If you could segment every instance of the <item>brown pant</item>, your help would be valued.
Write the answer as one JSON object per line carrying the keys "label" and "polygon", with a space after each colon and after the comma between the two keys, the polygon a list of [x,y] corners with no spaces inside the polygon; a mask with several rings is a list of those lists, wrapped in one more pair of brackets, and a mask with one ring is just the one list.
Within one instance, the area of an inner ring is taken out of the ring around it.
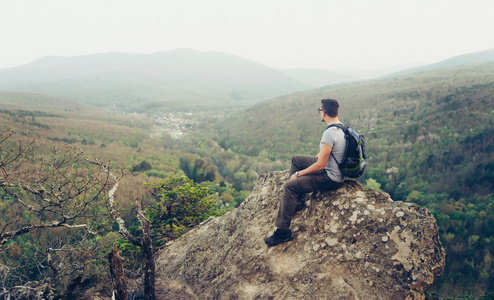
{"label": "brown pant", "polygon": [[[284,186],[283,196],[279,207],[278,214],[275,226],[280,229],[288,230],[290,226],[293,215],[294,217],[297,201],[302,201],[305,194],[311,192],[329,190],[334,190],[340,187],[341,183],[332,181],[328,176],[325,170],[313,174],[301,176],[293,180],[288,181]],[[317,158],[313,156],[300,156],[293,156],[290,171],[290,176],[296,172],[304,169],[316,162]]]}

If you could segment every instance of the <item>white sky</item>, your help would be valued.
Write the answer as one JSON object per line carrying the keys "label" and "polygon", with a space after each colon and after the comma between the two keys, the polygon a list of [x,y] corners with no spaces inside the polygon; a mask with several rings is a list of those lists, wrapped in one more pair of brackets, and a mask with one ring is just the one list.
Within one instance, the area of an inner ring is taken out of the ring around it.
{"label": "white sky", "polygon": [[0,69],[26,64],[44,56],[69,56],[109,52],[150,53],[181,48],[229,53],[272,67],[281,68],[323,68],[336,70],[343,67],[372,68],[387,67],[416,62],[432,63],[455,56],[494,48],[494,0],[246,0],[242,1],[222,0],[0,0]]}

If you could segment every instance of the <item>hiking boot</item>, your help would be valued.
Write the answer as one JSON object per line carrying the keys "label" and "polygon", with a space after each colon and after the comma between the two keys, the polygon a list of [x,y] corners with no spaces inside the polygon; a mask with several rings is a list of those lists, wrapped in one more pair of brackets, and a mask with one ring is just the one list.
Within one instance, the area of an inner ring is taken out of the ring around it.
{"label": "hiking boot", "polygon": [[296,205],[296,209],[295,212],[301,211],[302,210],[306,207],[305,201],[297,201]]}
{"label": "hiking boot", "polygon": [[292,240],[293,238],[292,231],[288,230],[277,229],[272,236],[270,236],[264,239],[265,243],[269,246],[275,246],[282,243],[287,242]]}

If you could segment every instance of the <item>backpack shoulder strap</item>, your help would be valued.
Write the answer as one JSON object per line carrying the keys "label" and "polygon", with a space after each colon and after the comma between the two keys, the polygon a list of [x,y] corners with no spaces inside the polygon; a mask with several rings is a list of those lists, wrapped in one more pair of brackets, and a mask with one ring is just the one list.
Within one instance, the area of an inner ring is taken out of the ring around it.
{"label": "backpack shoulder strap", "polygon": [[335,127],[339,128],[344,131],[345,134],[347,134],[347,130],[346,126],[341,123],[335,123],[331,124],[327,126],[326,130],[330,128],[331,127]]}

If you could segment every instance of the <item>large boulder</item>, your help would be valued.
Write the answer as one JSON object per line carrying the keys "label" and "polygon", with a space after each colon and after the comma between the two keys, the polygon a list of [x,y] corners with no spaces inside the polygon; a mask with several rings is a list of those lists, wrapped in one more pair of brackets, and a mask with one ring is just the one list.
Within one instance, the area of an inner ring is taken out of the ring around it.
{"label": "large boulder", "polygon": [[267,247],[262,239],[273,234],[278,205],[282,195],[283,185],[288,179],[288,171],[268,173],[260,177],[252,193],[238,208],[218,218],[210,218],[160,251],[156,261],[156,291],[158,299],[392,299],[425,299],[424,293],[441,273],[445,263],[445,253],[439,240],[437,222],[429,211],[414,204],[393,201],[387,193],[370,190],[366,190],[356,181],[348,180],[336,191],[312,193],[306,196],[307,208],[295,214],[291,228],[294,234],[294,240],[274,247]]}

